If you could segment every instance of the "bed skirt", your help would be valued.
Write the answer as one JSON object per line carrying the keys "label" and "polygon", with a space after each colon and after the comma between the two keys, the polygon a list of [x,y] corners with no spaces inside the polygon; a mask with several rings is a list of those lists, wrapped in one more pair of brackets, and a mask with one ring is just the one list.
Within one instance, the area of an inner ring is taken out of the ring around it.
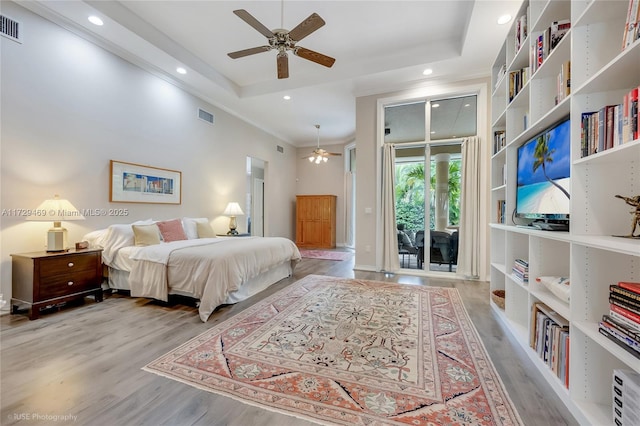
{"label": "bed skirt", "polygon": [[[229,294],[223,303],[226,304],[233,304],[244,300],[264,290],[279,281],[290,276],[293,273],[292,262],[288,260],[273,267],[267,271],[242,283],[239,289]],[[130,291],[129,276],[129,272],[109,267],[109,275],[108,284],[110,289],[117,290],[125,290]],[[170,289],[169,294],[194,297],[194,295],[179,291],[175,291]]]}

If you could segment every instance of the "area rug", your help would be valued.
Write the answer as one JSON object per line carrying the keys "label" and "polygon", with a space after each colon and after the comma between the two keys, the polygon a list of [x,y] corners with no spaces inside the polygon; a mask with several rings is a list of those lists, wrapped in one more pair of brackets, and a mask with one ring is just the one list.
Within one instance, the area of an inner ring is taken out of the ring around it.
{"label": "area rug", "polygon": [[322,250],[318,250],[300,249],[300,253],[302,258],[308,258],[328,260],[342,261],[347,260],[351,258],[352,254],[351,252],[343,252]]}
{"label": "area rug", "polygon": [[212,392],[228,396],[249,404],[323,424],[361,425],[521,425],[521,420],[508,396],[464,307],[456,289],[405,285],[371,281],[309,275],[239,313],[144,367],[148,371]]}

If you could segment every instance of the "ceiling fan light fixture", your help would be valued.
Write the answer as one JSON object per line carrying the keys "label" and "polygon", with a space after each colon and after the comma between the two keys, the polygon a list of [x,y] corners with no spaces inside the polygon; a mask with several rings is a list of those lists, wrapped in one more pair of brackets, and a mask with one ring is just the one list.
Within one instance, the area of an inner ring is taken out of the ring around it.
{"label": "ceiling fan light fixture", "polygon": [[[236,59],[255,54],[272,50],[276,50],[278,53],[276,57],[277,73],[278,79],[284,79],[289,77],[288,60],[287,52],[291,52],[294,55],[331,69],[336,59],[297,45],[296,44],[300,41],[323,26],[325,22],[317,13],[313,13],[290,31],[281,28],[279,29],[270,30],[244,9],[233,10],[233,13],[267,38],[268,45],[261,46],[228,53],[229,58]],[[283,5],[281,7],[283,16]]]}

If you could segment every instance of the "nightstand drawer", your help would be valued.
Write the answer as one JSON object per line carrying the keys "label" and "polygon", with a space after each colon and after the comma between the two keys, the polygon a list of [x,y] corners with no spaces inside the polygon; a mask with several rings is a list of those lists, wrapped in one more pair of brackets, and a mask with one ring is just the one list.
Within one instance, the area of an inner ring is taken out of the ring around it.
{"label": "nightstand drawer", "polygon": [[81,271],[95,271],[100,258],[98,254],[93,253],[91,254],[55,257],[43,259],[40,260],[40,277],[45,278],[57,275],[80,272]]}
{"label": "nightstand drawer", "polygon": [[71,294],[93,288],[100,287],[100,282],[96,280],[95,269],[81,271],[77,271],[72,274],[59,275],[48,277],[43,277],[40,282],[39,295],[39,300],[45,300]]}
{"label": "nightstand drawer", "polygon": [[59,305],[69,300],[80,299],[92,294],[97,302],[101,302],[103,298],[101,285],[103,280],[102,276],[101,249],[86,249],[86,250],[62,252],[36,252],[17,254],[12,254],[12,314],[18,313],[21,306],[25,304],[29,306],[29,319],[38,319],[41,309],[50,305]]}

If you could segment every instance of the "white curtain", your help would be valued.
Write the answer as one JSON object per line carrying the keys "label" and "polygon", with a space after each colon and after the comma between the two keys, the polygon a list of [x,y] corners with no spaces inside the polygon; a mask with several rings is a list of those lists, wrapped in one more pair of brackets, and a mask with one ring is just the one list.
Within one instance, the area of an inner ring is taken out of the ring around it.
{"label": "white curtain", "polygon": [[345,173],[345,219],[345,245],[348,247],[353,247],[355,242],[354,240],[353,219],[353,178],[353,174],[350,170]]}
{"label": "white curtain", "polygon": [[383,235],[382,260],[382,269],[385,271],[396,271],[400,268],[398,252],[398,242],[396,222],[395,201],[395,144],[384,144],[383,153],[382,178],[382,231]]}
{"label": "white curtain", "polygon": [[467,277],[478,278],[480,273],[480,232],[481,228],[480,217],[480,140],[477,136],[463,139],[462,148],[462,177],[460,211],[459,245],[458,266],[458,273]]}

